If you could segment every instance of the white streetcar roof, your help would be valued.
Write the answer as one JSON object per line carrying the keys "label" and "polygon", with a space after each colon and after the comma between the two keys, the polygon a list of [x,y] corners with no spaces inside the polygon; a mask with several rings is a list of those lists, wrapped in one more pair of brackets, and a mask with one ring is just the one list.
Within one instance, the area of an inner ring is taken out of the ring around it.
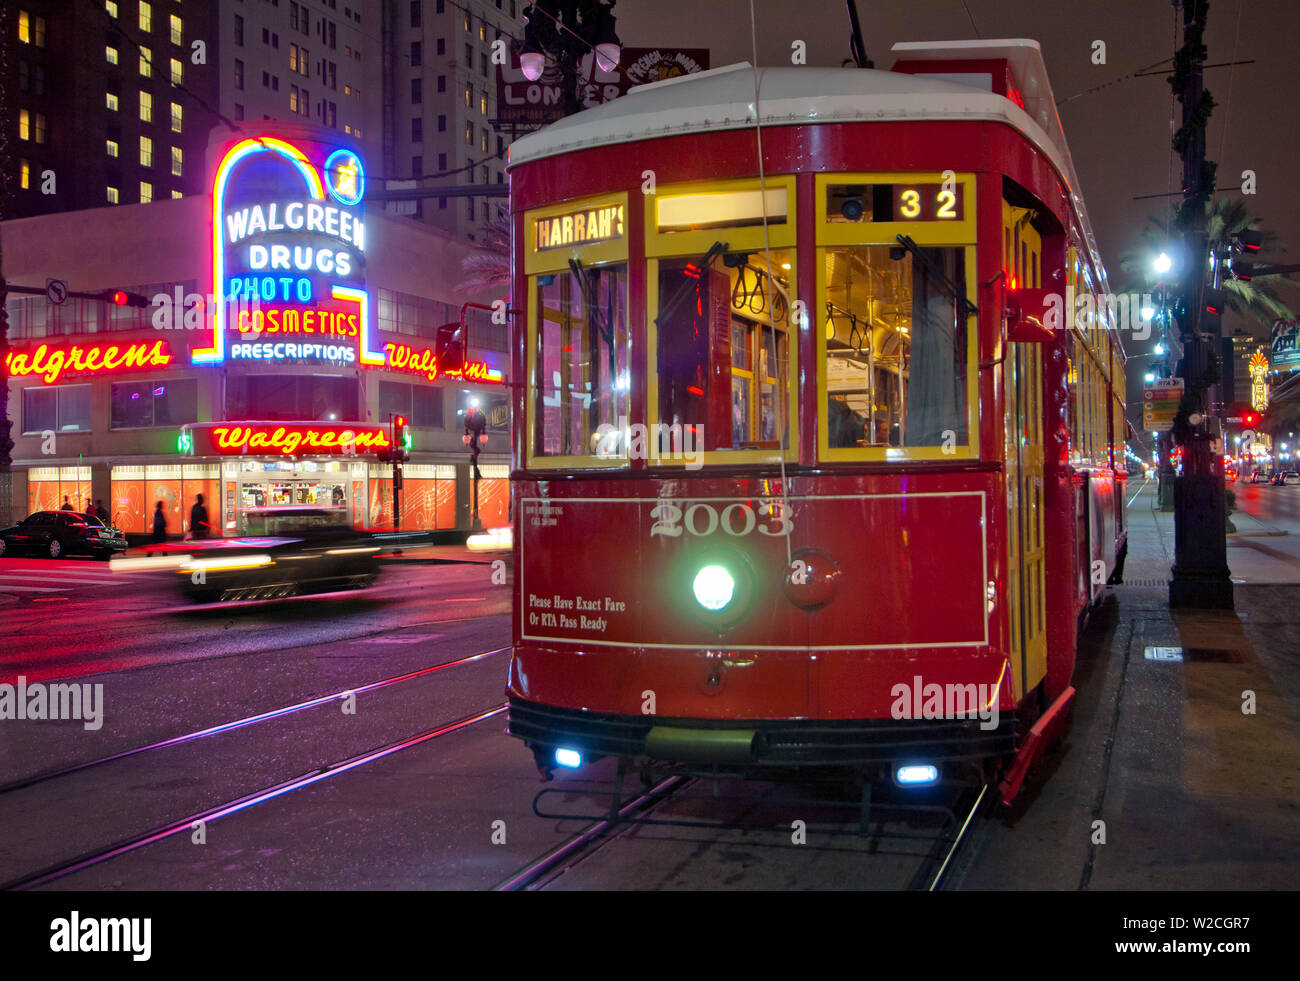
{"label": "white streetcar roof", "polygon": [[565,118],[518,139],[510,147],[510,167],[577,150],[699,132],[771,126],[845,122],[941,119],[1003,122],[1024,135],[1054,163],[1073,198],[1095,269],[1100,270],[1105,291],[1105,274],[1087,216],[1038,43],[1028,39],[899,43],[891,49],[898,59],[946,61],[1007,59],[1011,64],[1026,104],[1024,110],[1002,95],[951,79],[956,76],[937,78],[880,70],[804,67],[758,68],[758,114],[755,110],[755,71],[748,61],[631,88],[625,96]]}

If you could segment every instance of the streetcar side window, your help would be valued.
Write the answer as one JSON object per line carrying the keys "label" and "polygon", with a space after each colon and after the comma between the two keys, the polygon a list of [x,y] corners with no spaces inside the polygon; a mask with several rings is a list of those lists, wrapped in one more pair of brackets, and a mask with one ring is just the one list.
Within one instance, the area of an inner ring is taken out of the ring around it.
{"label": "streetcar side window", "polygon": [[768,450],[790,447],[789,412],[790,253],[773,249],[766,259],[762,253],[725,253],[713,257],[706,268],[699,259],[666,259],[658,262],[657,353],[658,420],[672,438],[680,426],[683,440],[707,451]]}
{"label": "streetcar side window", "polygon": [[626,459],[627,449],[622,442],[629,412],[629,339],[627,309],[627,270],[626,263],[534,276],[534,302],[537,320],[534,387],[535,455]]}
{"label": "streetcar side window", "polygon": [[952,247],[903,247],[880,245],[825,249],[825,294],[821,317],[826,340],[824,423],[828,448],[953,448],[969,444],[967,400],[968,320],[965,248]]}

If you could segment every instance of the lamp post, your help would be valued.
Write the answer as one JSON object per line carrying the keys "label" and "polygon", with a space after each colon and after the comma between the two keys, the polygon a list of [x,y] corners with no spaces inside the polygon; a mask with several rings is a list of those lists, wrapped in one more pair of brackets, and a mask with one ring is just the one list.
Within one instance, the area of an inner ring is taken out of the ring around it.
{"label": "lamp post", "polygon": [[522,72],[529,81],[538,81],[545,71],[548,55],[555,61],[566,116],[583,110],[584,101],[580,93],[579,66],[588,51],[593,52],[596,64],[604,71],[613,71],[621,58],[621,43],[615,31],[614,0],[537,0],[524,10],[526,24],[520,62]]}
{"label": "lamp post", "polygon": [[475,401],[465,412],[465,429],[463,440],[470,449],[471,474],[473,483],[473,507],[471,525],[471,531],[483,531],[479,514],[479,483],[481,475],[477,461],[481,448],[487,445],[488,437],[486,430],[486,417]]}

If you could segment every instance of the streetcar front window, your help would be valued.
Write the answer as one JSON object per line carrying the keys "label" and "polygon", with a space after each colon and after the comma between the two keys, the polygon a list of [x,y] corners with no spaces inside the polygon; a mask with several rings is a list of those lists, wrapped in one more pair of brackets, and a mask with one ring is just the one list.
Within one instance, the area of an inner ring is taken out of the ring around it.
{"label": "streetcar front window", "polygon": [[586,268],[577,263],[577,270],[534,276],[537,319],[536,377],[534,386],[535,452],[538,456],[571,456],[625,459],[627,450],[622,441],[629,410],[629,342],[627,308],[627,266],[622,264]]}
{"label": "streetcar front window", "polygon": [[736,253],[714,249],[706,257],[665,259],[658,263],[657,352],[658,420],[673,441],[680,426],[683,442],[709,451],[789,449],[789,416],[791,252],[786,249]]}
{"label": "streetcar front window", "polygon": [[866,245],[824,249],[825,295],[819,315],[825,339],[825,422],[828,448],[938,449],[950,451],[969,444],[967,401],[968,320],[965,248]]}

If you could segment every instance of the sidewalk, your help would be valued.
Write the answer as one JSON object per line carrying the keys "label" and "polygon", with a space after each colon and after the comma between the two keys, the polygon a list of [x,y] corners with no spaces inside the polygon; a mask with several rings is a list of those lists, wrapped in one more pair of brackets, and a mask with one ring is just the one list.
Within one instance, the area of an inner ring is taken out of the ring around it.
{"label": "sidewalk", "polygon": [[509,566],[512,557],[510,551],[494,552],[471,551],[464,545],[417,545],[403,547],[400,554],[386,554],[383,558],[383,562],[396,564],[409,563],[443,564],[469,563],[490,565],[495,559],[504,559]]}
{"label": "sidewalk", "polygon": [[[963,883],[966,889],[1175,890],[1295,889],[1300,881],[1300,836],[1297,832],[1297,803],[1300,799],[1300,577],[1290,536],[1256,538],[1248,533],[1269,530],[1247,515],[1233,515],[1240,533],[1229,541],[1229,563],[1236,581],[1236,611],[1169,611],[1167,583],[1173,548],[1173,515],[1152,510],[1154,489],[1140,491],[1129,509],[1129,554],[1123,586],[1112,587],[1081,641],[1075,679],[1078,695],[1065,740],[1032,780],[1015,809],[987,826],[981,853]],[[1289,544],[1263,553],[1246,543]]]}

